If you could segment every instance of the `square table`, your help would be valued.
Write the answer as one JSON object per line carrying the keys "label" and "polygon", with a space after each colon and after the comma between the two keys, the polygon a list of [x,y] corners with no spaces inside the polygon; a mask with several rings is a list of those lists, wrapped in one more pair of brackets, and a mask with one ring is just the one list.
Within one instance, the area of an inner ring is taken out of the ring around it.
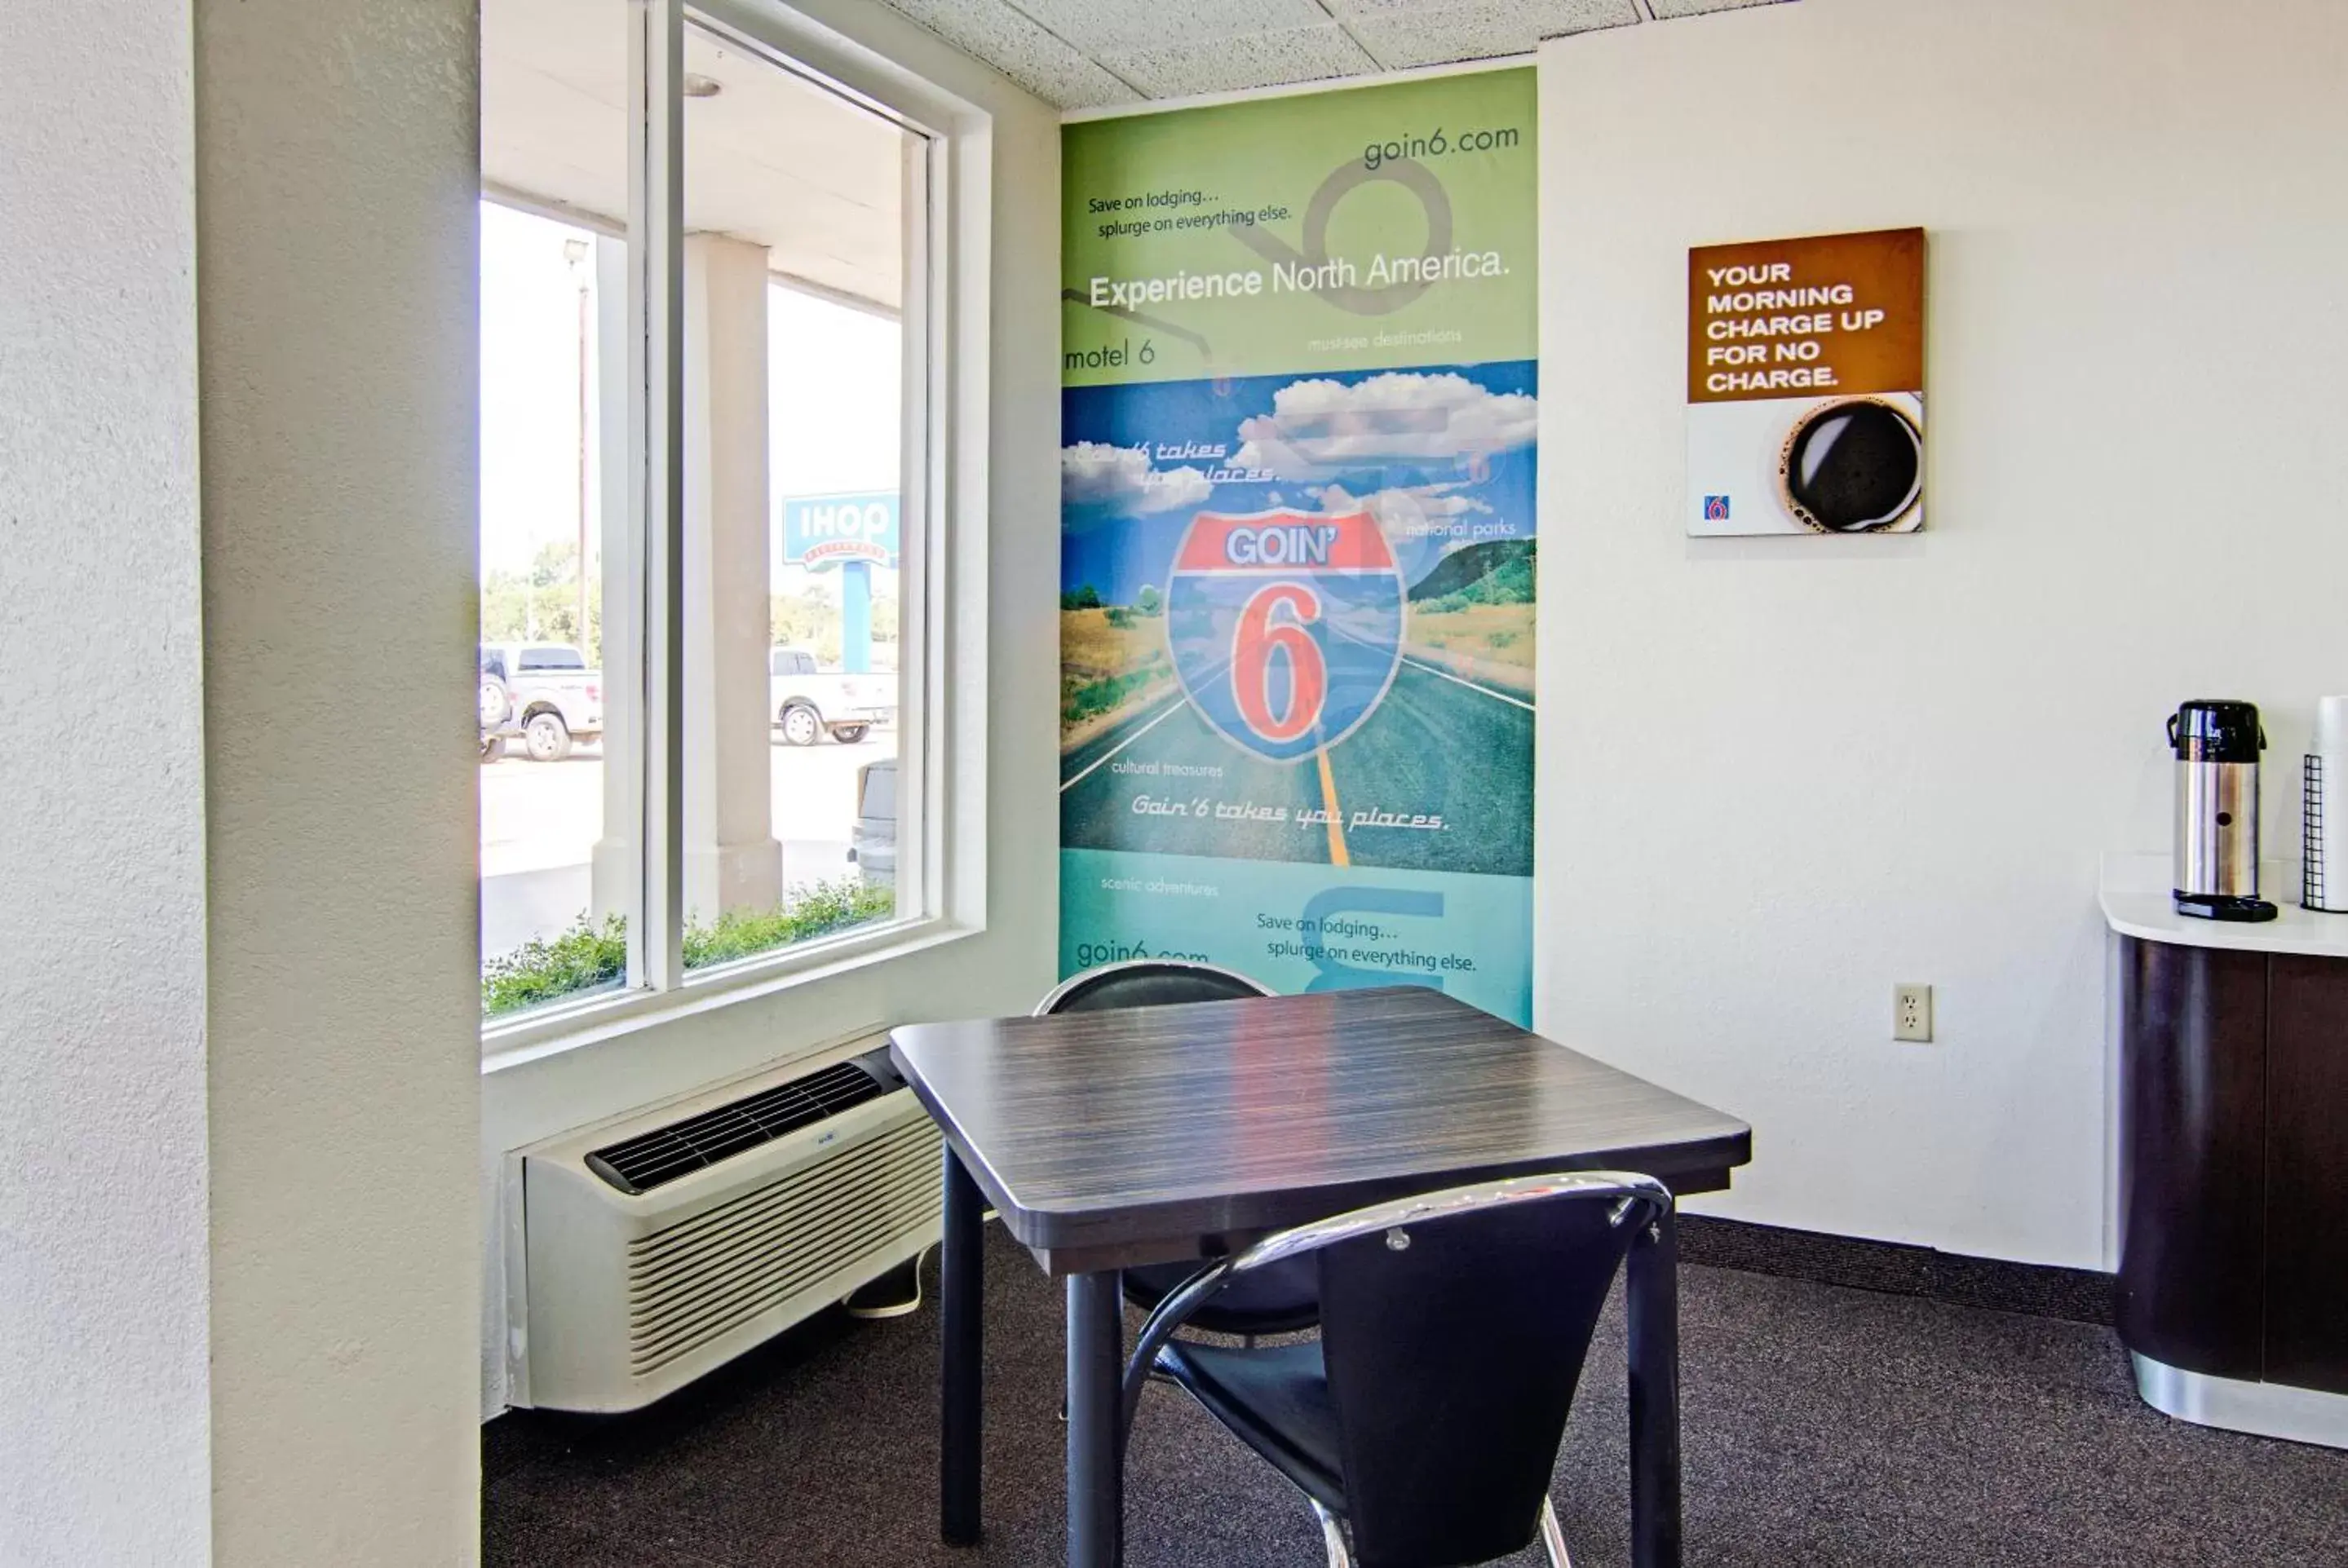
{"label": "square table", "polygon": [[[945,1541],[971,1544],[979,1537],[982,1223],[988,1204],[1050,1274],[1066,1277],[1068,1551],[1070,1568],[1110,1568],[1121,1560],[1122,1267],[1236,1252],[1269,1233],[1382,1201],[1475,1181],[1564,1169],[1617,1169],[1655,1175],[1680,1194],[1722,1189],[1751,1153],[1746,1124],[1426,989],[1394,988],[901,1027],[891,1032],[892,1058],[944,1133],[941,1518]],[[1626,1266],[1633,1559],[1637,1568],[1673,1568],[1680,1560],[1675,1235],[1668,1215],[1634,1243]]]}

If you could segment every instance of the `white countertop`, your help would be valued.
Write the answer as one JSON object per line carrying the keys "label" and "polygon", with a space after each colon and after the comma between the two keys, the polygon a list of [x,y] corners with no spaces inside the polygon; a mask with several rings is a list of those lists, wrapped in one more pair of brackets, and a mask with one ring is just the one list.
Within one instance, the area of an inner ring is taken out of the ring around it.
{"label": "white countertop", "polygon": [[2111,853],[2104,856],[2098,897],[2109,928],[2121,935],[2169,944],[2348,958],[2348,915],[2308,911],[2298,905],[2299,879],[2295,863],[2261,861],[2260,894],[2281,907],[2276,920],[2254,923],[2227,922],[2178,915],[2173,905],[2171,857],[2165,854]]}

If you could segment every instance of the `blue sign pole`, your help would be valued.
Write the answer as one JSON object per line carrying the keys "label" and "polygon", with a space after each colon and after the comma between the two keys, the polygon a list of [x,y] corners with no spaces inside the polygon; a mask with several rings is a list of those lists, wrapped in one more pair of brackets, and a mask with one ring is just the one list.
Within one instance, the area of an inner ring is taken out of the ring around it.
{"label": "blue sign pole", "polygon": [[866,673],[871,669],[871,596],[870,563],[861,559],[849,559],[841,564],[843,617],[842,629],[842,669],[849,673]]}

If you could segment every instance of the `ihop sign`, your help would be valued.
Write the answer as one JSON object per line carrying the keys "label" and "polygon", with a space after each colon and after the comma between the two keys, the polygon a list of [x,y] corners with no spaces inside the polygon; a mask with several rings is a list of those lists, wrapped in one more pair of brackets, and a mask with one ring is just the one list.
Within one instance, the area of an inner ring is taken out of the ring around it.
{"label": "ihop sign", "polygon": [[897,566],[900,548],[900,503],[894,491],[841,494],[785,498],[782,503],[783,562],[818,568],[856,561],[891,568]]}
{"label": "ihop sign", "polygon": [[1397,671],[1404,618],[1404,588],[1397,564],[1376,521],[1365,512],[1333,514],[1276,510],[1249,515],[1198,513],[1176,551],[1167,593],[1168,636],[1178,677],[1192,706],[1225,738],[1267,761],[1295,762],[1346,737],[1377,709]]}

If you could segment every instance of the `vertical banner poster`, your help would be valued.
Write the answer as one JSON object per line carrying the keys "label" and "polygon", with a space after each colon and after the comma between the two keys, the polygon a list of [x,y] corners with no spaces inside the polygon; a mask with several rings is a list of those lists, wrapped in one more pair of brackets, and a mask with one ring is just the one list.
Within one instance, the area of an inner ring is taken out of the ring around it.
{"label": "vertical banner poster", "polygon": [[1126,959],[1179,956],[1232,967],[1283,991],[1424,983],[1519,1023],[1529,1022],[1535,635],[1536,218],[1534,72],[1515,68],[1070,125],[1064,132],[1061,972]]}
{"label": "vertical banner poster", "polygon": [[1689,254],[1687,527],[1692,536],[1911,532],[1923,524],[1925,231],[1910,229],[1700,247]]}

